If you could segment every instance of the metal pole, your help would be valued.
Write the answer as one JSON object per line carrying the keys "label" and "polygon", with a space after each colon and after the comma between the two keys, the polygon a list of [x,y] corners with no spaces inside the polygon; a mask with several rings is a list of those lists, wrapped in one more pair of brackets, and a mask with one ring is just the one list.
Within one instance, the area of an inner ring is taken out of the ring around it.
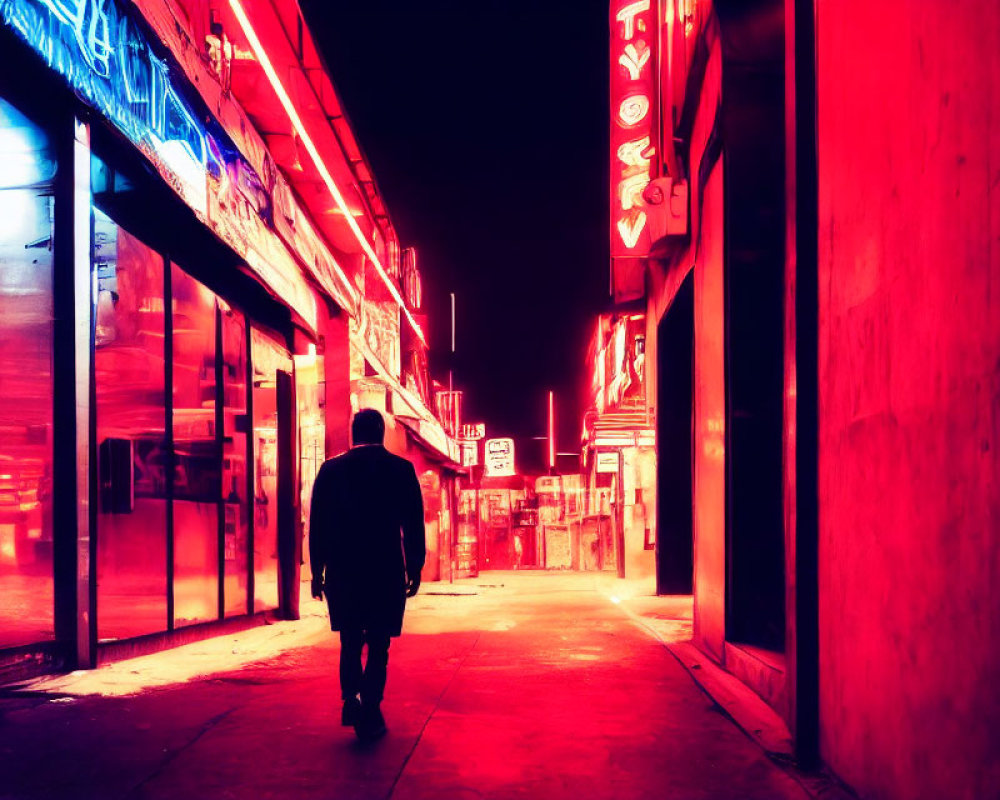
{"label": "metal pole", "polygon": [[60,116],[57,142],[61,167],[55,181],[53,272],[53,398],[52,478],[54,502],[52,506],[53,544],[53,620],[57,640],[69,663],[81,669],[96,666],[96,485],[96,419],[92,413],[96,397],[93,366],[94,340],[94,288],[91,261],[91,161],[89,124],[73,116]]}
{"label": "metal pole", "polygon": [[624,518],[624,452],[620,447],[618,451],[618,468],[616,476],[615,495],[616,502],[615,515],[616,539],[615,544],[617,568],[617,574],[619,578],[625,578],[625,541]]}
{"label": "metal pole", "polygon": [[450,292],[451,316],[451,357],[449,365],[449,391],[453,391],[453,375],[454,355],[456,351],[456,326],[455,321],[456,317],[455,310],[455,292]]}
{"label": "metal pole", "polygon": [[91,197],[91,137],[89,124],[76,118],[74,125],[73,159],[72,246],[73,301],[72,324],[74,353],[75,425],[77,592],[76,608],[77,618],[76,667],[95,667],[97,662],[97,595],[96,574],[97,546],[95,488],[96,480],[96,418],[92,412],[97,398],[94,372],[96,275],[91,263],[91,248],[93,239]]}

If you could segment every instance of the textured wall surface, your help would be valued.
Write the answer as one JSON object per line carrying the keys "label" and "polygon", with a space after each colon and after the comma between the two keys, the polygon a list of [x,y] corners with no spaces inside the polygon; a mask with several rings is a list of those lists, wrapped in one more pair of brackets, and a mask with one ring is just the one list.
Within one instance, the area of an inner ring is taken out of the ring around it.
{"label": "textured wall surface", "polygon": [[1000,782],[1000,691],[1000,591],[1000,522],[998,404],[1000,397],[1000,32],[1000,7],[995,3],[820,2],[817,21],[819,189],[820,432],[820,617],[821,745],[823,758],[866,798],[978,798],[995,796]]}

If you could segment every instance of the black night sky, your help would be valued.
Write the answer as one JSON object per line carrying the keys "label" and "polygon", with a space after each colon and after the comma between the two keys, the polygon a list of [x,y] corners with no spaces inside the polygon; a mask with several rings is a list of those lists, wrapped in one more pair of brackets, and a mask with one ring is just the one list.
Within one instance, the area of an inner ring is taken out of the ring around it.
{"label": "black night sky", "polygon": [[455,0],[371,0],[361,3],[302,0],[302,7],[405,246],[416,245],[423,275],[434,376],[446,383],[450,341],[449,292],[457,295],[456,387],[466,390],[465,420],[487,422],[487,436],[512,435],[518,440],[518,465],[521,470],[540,469],[545,443],[530,440],[545,433],[548,389],[556,389],[559,451],[577,451],[588,371],[584,359],[594,313],[608,305],[607,184],[607,3],[599,0],[536,0],[530,3],[490,0],[472,3]]}

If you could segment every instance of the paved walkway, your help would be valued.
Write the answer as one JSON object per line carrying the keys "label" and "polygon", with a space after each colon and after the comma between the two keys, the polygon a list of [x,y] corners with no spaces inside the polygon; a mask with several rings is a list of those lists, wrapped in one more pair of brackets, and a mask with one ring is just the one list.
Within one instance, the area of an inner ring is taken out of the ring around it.
{"label": "paved walkway", "polygon": [[[313,602],[279,648],[262,660],[245,664],[255,647],[221,639],[34,686],[36,691],[0,697],[0,798],[374,798],[464,800],[468,798],[805,798],[804,791],[708,700],[666,648],[625,614],[599,581],[588,575],[488,572],[475,581],[427,586],[411,605],[402,639],[393,641],[385,713],[390,730],[385,740],[363,747],[339,723],[339,694],[336,679],[337,645]],[[199,659],[210,658],[217,674],[171,684]],[[132,676],[149,687],[133,695],[117,696]],[[252,634],[272,642],[285,623]]]}

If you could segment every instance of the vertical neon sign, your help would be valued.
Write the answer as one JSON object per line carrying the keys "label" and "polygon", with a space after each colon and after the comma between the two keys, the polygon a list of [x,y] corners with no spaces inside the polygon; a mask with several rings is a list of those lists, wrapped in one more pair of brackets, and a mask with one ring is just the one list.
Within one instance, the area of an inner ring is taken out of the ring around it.
{"label": "vertical neon sign", "polygon": [[[642,295],[641,264],[620,261],[648,256],[650,244],[647,216],[642,194],[650,179],[655,146],[652,138],[656,114],[654,76],[657,61],[655,50],[656,38],[653,0],[615,0],[610,7],[611,45],[611,85],[610,228],[613,281],[616,299],[629,299]],[[623,281],[624,276],[616,273],[630,273],[632,277]]]}

